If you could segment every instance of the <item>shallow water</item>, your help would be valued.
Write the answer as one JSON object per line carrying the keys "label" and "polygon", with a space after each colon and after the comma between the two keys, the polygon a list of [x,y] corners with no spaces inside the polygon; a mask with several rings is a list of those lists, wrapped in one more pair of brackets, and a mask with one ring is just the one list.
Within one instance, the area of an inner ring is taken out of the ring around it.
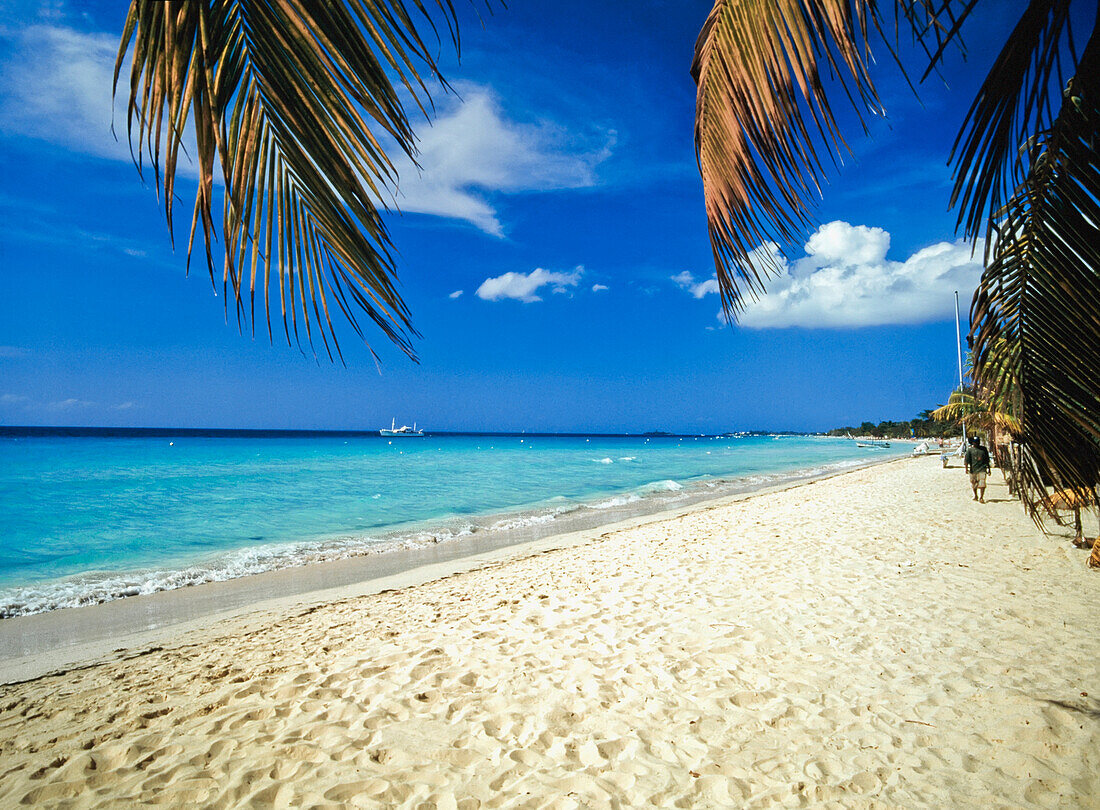
{"label": "shallow water", "polygon": [[888,450],[864,450],[847,440],[816,437],[661,437],[442,435],[411,439],[313,435],[302,438],[169,436],[113,437],[0,437],[0,617],[22,615],[352,556],[421,547],[477,533],[511,533],[517,540],[585,527],[712,497],[907,453],[910,446],[896,443]]}

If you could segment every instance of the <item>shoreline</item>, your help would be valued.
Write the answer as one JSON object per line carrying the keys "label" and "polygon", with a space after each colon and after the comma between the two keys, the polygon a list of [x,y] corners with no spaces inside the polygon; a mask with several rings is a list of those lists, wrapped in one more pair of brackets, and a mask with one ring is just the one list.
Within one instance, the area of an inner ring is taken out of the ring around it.
{"label": "shoreline", "polygon": [[536,525],[530,537],[517,539],[506,533],[470,534],[416,548],[396,549],[279,569],[225,580],[113,599],[102,603],[0,619],[0,685],[21,683],[68,669],[98,664],[128,654],[137,648],[171,643],[173,639],[216,623],[325,603],[331,600],[371,595],[387,589],[411,587],[504,561],[588,543],[605,533],[633,528],[825,480],[872,467],[896,463],[910,456],[875,459],[817,474],[793,469],[780,483],[709,497],[705,493],[690,502],[654,511],[616,516],[616,510],[607,510],[605,522],[570,530],[548,524],[550,532],[542,535]]}
{"label": "shoreline", "polygon": [[473,570],[361,597],[349,593],[203,625],[167,645],[138,648],[124,657],[0,688],[1,805],[342,806],[380,808],[841,806],[948,807],[1092,807],[1100,798],[1100,779],[1091,754],[1100,744],[1100,698],[1091,694],[1100,648],[1093,621],[1100,605],[1095,576],[1063,530],[1041,534],[994,476],[984,504],[974,503],[962,471],[916,458],[866,468],[758,497],[746,497],[591,535],[586,543],[483,561]]}
{"label": "shoreline", "polygon": [[[283,460],[299,453],[276,444],[272,454],[261,445],[229,448],[227,469],[215,449],[185,448],[183,461],[171,462],[163,447],[143,441],[108,463],[106,481],[128,479],[131,463],[161,465],[144,488],[152,497],[148,505],[140,498],[95,512],[63,487],[56,493],[59,499],[75,498],[74,518],[63,518],[57,542],[75,552],[86,545],[91,556],[81,565],[38,566],[35,559],[49,563],[56,548],[36,541],[29,531],[16,532],[15,551],[26,548],[31,564],[26,570],[6,568],[0,595],[0,621],[62,609],[87,607],[119,599],[238,579],[335,560],[421,549],[474,535],[501,537],[499,543],[512,543],[604,525],[639,514],[645,514],[869,463],[868,454],[841,450],[837,459],[838,440],[806,443],[805,451],[770,453],[771,441],[753,442],[717,447],[713,465],[707,441],[695,449],[692,463],[674,460],[683,447],[600,447],[591,458],[576,458],[582,446],[549,447],[552,458],[570,468],[563,478],[538,481],[523,445],[501,446],[498,457],[523,464],[524,484],[512,493],[498,459],[489,460],[484,486],[436,490],[423,478],[427,456],[451,464],[459,476],[470,475],[473,445],[444,448],[415,442],[417,459],[408,465],[408,476],[437,494],[426,502],[408,495],[419,487],[406,485],[390,491],[375,481],[383,455],[348,451],[347,441],[326,448],[317,467],[332,476],[328,489],[288,498],[284,489],[295,484]],[[206,496],[239,486],[230,471],[235,464],[251,484],[241,508],[228,514],[224,497],[213,514],[194,506]],[[210,470],[209,490],[187,484],[173,497],[165,496],[176,463],[180,470]],[[21,511],[17,503],[35,503],[40,497],[30,490],[11,504],[17,526],[51,525],[52,516],[35,514],[33,506]],[[254,484],[265,475],[275,475],[284,491],[259,492]],[[114,502],[118,483],[99,485],[100,502]],[[267,515],[254,507],[269,498],[282,507]],[[348,458],[365,465],[359,477],[349,474]],[[327,509],[302,507],[313,499],[329,504]],[[657,453],[636,464],[636,454]],[[884,457],[900,457],[898,447]],[[16,491],[27,482],[16,477]]]}

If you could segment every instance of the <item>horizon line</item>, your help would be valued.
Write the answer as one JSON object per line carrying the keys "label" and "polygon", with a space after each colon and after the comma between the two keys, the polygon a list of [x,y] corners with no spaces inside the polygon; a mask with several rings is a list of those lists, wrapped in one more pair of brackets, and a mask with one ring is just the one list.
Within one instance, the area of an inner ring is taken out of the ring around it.
{"label": "horizon line", "polygon": [[[306,436],[310,435],[373,436],[381,438],[379,429],[333,428],[320,429],[302,428],[223,428],[156,426],[129,427],[123,426],[26,425],[0,425],[0,436],[65,435],[147,435],[154,436],[193,435],[226,436],[256,434],[265,434],[269,436]],[[548,437],[683,437],[720,436],[732,434],[758,435],[821,435],[827,431],[753,429],[712,432],[691,432],[656,430],[625,432],[548,431],[504,431],[448,430],[425,431],[425,436],[519,436]]]}

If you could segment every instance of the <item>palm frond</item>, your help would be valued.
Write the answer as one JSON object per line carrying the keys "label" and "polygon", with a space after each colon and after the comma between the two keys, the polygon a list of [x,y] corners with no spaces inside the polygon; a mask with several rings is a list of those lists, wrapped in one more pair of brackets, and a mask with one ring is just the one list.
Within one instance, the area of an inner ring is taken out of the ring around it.
{"label": "palm frond", "polygon": [[908,20],[911,26],[914,39],[920,44],[928,57],[928,65],[922,77],[921,82],[938,68],[948,47],[954,43],[965,53],[965,48],[961,39],[961,28],[980,0],[897,0],[898,12]]}
{"label": "palm frond", "polygon": [[993,426],[1014,434],[1021,428],[1017,419],[1008,409],[1004,409],[985,391],[980,397],[966,390],[956,390],[951,393],[946,404],[930,412],[930,417],[936,421],[955,422],[969,427],[989,431]]}
{"label": "palm frond", "polygon": [[836,75],[856,109],[881,113],[881,107],[868,73],[870,54],[867,42],[869,27],[879,27],[876,3],[857,0],[717,0],[698,37],[692,71],[697,87],[695,134],[696,157],[703,182],[708,225],[724,310],[729,314],[742,310],[744,294],[756,296],[763,291],[763,281],[774,269],[772,260],[754,249],[770,240],[785,244],[801,235],[811,222],[810,207],[819,195],[825,169],[822,151],[831,162],[845,145],[822,80],[823,70]]}
{"label": "palm frond", "polygon": [[950,161],[955,164],[955,183],[951,198],[951,206],[959,205],[958,223],[967,238],[976,238],[986,234],[996,213],[1029,171],[1027,143],[1034,133],[1049,129],[1057,112],[1057,91],[1064,83],[1061,60],[1068,54],[1073,59],[1071,23],[1069,14],[1070,0],[1031,0],[991,68],[965,119],[952,150]]}
{"label": "palm frond", "polygon": [[979,411],[976,398],[968,392],[960,390],[955,390],[951,394],[946,404],[931,411],[929,415],[933,420],[940,421],[958,422]]}
{"label": "palm frond", "polygon": [[[1027,158],[1030,172],[1002,212],[992,258],[983,275],[971,309],[977,378],[996,391],[1014,390],[1019,398],[1021,430],[1018,438],[1031,460],[1021,470],[1021,491],[1034,517],[1040,505],[1049,507],[1047,486],[1093,491],[1100,480],[1100,274],[1100,20],[1064,93],[1061,109],[1052,127],[1033,139]],[[1001,343],[1012,348],[1007,352],[996,347]]]}
{"label": "palm frond", "polygon": [[[188,243],[188,265],[197,231],[201,228],[211,280],[215,282],[215,197],[221,196],[224,258],[221,276],[226,308],[232,296],[239,324],[255,324],[257,291],[262,299],[269,338],[273,338],[271,309],[278,305],[287,341],[312,346],[316,330],[330,359],[340,352],[333,326],[332,311],[338,308],[358,335],[366,340],[357,316],[363,313],[392,341],[415,360],[411,338],[417,335],[397,288],[391,242],[379,210],[396,180],[395,167],[378,140],[385,135],[412,159],[416,142],[393,80],[424,110],[432,101],[420,73],[442,80],[435,62],[410,15],[411,9],[434,31],[434,22],[422,0],[346,0],[340,3],[316,3],[305,0],[133,0],[129,10],[115,67],[116,92],[125,56],[132,51],[126,128],[140,173],[149,160],[172,233],[177,170],[186,130],[193,136],[198,180]],[[436,12],[456,38],[455,13],[450,0],[435,0]],[[218,195],[214,188],[215,164],[225,187]]]}
{"label": "palm frond", "polygon": [[[830,95],[845,95],[861,120],[865,113],[885,114],[870,76],[870,37],[879,35],[885,48],[897,60],[896,42],[902,19],[928,54],[931,71],[949,44],[958,41],[959,29],[978,0],[895,0],[895,46],[885,37],[878,0],[716,0],[697,40],[692,70],[697,86],[695,133],[696,158],[703,181],[709,234],[724,311],[732,317],[744,308],[744,296],[755,298],[764,291],[764,281],[778,269],[773,251],[757,249],[771,242],[784,247],[802,238],[812,223],[812,210],[820,196],[828,162],[835,166],[848,147],[833,115]],[[838,79],[839,89],[827,89],[822,76]]]}

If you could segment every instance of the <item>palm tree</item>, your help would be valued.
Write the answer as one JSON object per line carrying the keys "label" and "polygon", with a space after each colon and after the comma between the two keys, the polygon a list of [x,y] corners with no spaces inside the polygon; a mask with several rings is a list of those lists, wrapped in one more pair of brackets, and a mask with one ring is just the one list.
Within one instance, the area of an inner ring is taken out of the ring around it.
{"label": "palm tree", "polygon": [[[339,353],[331,317],[337,308],[360,336],[363,313],[413,359],[411,316],[398,291],[390,240],[381,214],[397,177],[386,148],[416,157],[415,139],[401,100],[404,94],[426,115],[432,100],[423,76],[447,87],[417,27],[437,34],[439,24],[459,46],[453,0],[346,0],[330,3],[290,0],[132,0],[116,64],[115,87],[128,54],[132,54],[127,125],[139,172],[149,160],[171,230],[178,156],[188,127],[195,145],[199,179],[190,228],[188,259],[198,230],[202,232],[211,279],[215,280],[214,208],[220,198],[224,246],[221,279],[239,322],[255,326],[258,289],[269,334],[276,290],[286,340],[313,344],[315,330],[330,358]],[[986,237],[987,267],[972,307],[975,377],[987,390],[1015,392],[1020,440],[1031,462],[1023,480],[1033,517],[1051,479],[1071,489],[1094,489],[1100,480],[1100,249],[1100,168],[1096,147],[1100,108],[1100,27],[1094,28],[1082,52],[1072,46],[1070,0],[1030,0],[963,122],[952,157],[956,178],[951,200],[967,238]],[[861,115],[884,111],[871,74],[871,43],[882,44],[896,57],[878,0],[717,0],[698,37],[692,72],[698,84],[695,141],[723,310],[735,318],[746,297],[762,294],[775,262],[765,243],[789,244],[807,232],[826,169],[847,148],[821,74],[838,76],[840,89]],[[937,68],[978,0],[895,0],[895,26],[908,25],[929,56],[925,76]],[[1008,347],[1009,362],[990,362],[991,349],[1000,340]],[[223,187],[214,186],[215,162]]]}
{"label": "palm tree", "polygon": [[949,421],[964,425],[971,430],[985,433],[994,438],[998,432],[1016,433],[1019,429],[1019,423],[1010,413],[999,409],[998,405],[990,398],[964,389],[956,389],[951,394],[946,404],[930,412],[931,418],[940,421]]}
{"label": "palm tree", "polygon": [[1016,494],[1015,457],[1005,450],[1001,436],[1015,436],[1019,431],[1019,421],[1012,415],[1011,408],[980,386],[972,388],[959,388],[952,392],[946,404],[932,411],[931,418],[943,422],[949,422],[964,426],[973,433],[984,433],[988,438],[992,455],[1005,476],[1011,494]]}
{"label": "palm tree", "polygon": [[[1019,392],[1009,385],[998,391],[975,379],[975,354],[969,351],[966,356],[965,369],[966,377],[975,381],[952,391],[946,404],[930,412],[931,417],[939,421],[953,422],[970,430],[983,433],[989,438],[992,453],[998,466],[1005,472],[1011,494],[1016,494],[1015,457],[1005,451],[1003,439],[1015,439],[1021,432],[1021,426],[1017,414],[1019,410]],[[1002,339],[996,343],[996,352],[991,352],[989,363],[1005,364],[1009,361],[1010,345]]]}

